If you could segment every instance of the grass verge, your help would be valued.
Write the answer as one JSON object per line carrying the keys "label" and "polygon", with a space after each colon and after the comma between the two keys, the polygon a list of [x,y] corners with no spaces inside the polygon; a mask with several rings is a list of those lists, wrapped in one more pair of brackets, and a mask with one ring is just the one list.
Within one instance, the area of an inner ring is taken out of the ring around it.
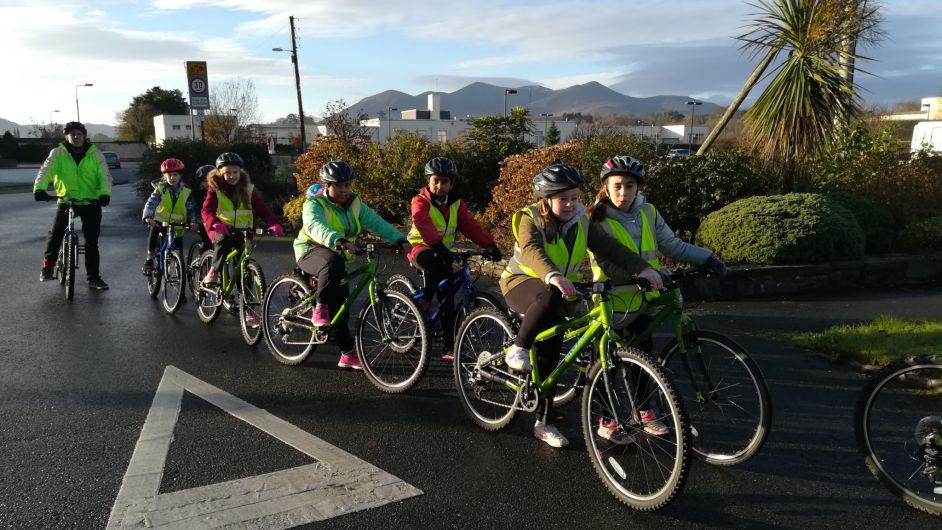
{"label": "grass verge", "polygon": [[897,358],[913,355],[936,353],[942,352],[942,320],[931,320],[913,321],[883,316],[866,323],[833,327],[821,332],[808,332],[783,334],[785,339],[797,345],[817,351],[834,354],[837,358],[851,360],[864,364],[875,365],[885,365]]}

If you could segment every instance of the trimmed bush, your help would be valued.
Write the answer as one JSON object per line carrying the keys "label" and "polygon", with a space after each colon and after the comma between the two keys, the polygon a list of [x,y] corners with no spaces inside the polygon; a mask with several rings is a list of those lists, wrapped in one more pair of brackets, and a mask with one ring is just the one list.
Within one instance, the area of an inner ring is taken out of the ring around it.
{"label": "trimmed bush", "polygon": [[874,255],[886,253],[892,250],[895,240],[895,222],[890,212],[868,200],[844,193],[829,194],[829,199],[844,207],[852,213],[855,219],[862,229],[866,237],[866,247],[865,251],[867,255]]}
{"label": "trimmed bush", "polygon": [[788,194],[784,195],[750,197],[733,203],[707,216],[697,231],[698,243],[711,249],[725,260],[738,263],[765,264],[785,264],[816,263],[860,258],[864,256],[865,240],[864,233],[850,212],[838,204],[819,194]]}
{"label": "trimmed bush", "polygon": [[912,223],[904,228],[899,235],[899,246],[904,250],[917,253],[923,253],[935,251],[942,251],[942,216],[937,216]]}

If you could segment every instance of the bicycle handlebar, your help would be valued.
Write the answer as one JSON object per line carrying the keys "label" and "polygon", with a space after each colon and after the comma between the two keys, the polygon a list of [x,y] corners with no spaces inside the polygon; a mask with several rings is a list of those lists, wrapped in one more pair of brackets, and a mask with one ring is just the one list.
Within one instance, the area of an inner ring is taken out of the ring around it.
{"label": "bicycle handlebar", "polygon": [[76,206],[80,205],[79,203],[85,204],[96,205],[100,205],[99,199],[80,199],[61,196],[56,196],[48,195],[43,201],[48,202],[57,201],[61,199],[64,202],[62,203],[71,206]]}
{"label": "bicycle handlebar", "polygon": [[491,258],[491,254],[484,250],[469,250],[467,251],[452,251],[453,259],[454,263],[459,264],[463,264],[471,258],[474,257],[483,257],[491,261],[496,261]]}

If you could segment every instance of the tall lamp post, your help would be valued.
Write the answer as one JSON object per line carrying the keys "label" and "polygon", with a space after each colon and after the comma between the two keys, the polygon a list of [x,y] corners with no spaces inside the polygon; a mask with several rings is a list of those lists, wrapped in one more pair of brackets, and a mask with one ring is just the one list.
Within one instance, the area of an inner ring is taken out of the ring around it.
{"label": "tall lamp post", "polygon": [[50,128],[53,123],[53,113],[60,113],[60,109],[59,111],[58,109],[50,111],[50,116],[49,120]]}
{"label": "tall lamp post", "polygon": [[517,94],[517,90],[513,89],[505,89],[504,93],[503,110],[503,114],[505,118],[507,115],[507,95],[510,94]]}
{"label": "tall lamp post", "polygon": [[[297,54],[297,43],[293,16],[289,16],[292,43],[292,47],[290,51],[291,55],[291,59],[294,66],[300,125],[301,146],[303,152],[306,148],[306,143],[305,120],[304,116],[300,83],[300,78]],[[284,52],[289,51],[280,48],[273,48],[272,51],[279,52]]]}
{"label": "tall lamp post", "polygon": [[77,89],[80,87],[91,87],[94,85],[91,83],[84,83],[75,85],[75,90],[76,112],[76,121],[81,122],[79,108],[79,104],[78,93]]}
{"label": "tall lamp post", "polygon": [[387,116],[386,114],[387,122],[387,143],[391,138],[391,125],[392,117],[391,112],[398,111],[398,108],[387,106]]}
{"label": "tall lamp post", "polygon": [[687,105],[691,105],[690,126],[690,131],[688,137],[688,149],[692,149],[693,125],[695,110],[696,106],[701,105],[703,102],[692,100],[686,102]]}

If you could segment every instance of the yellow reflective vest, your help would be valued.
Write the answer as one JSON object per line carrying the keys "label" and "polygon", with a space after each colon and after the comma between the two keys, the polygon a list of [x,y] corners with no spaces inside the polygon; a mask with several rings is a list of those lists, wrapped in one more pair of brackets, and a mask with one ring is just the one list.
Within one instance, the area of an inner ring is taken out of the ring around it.
{"label": "yellow reflective vest", "polygon": [[[601,228],[624,246],[636,254],[640,255],[655,271],[661,269],[657,253],[655,226],[657,213],[653,205],[647,202],[641,210],[640,215],[642,223],[640,250],[623,225],[616,220],[608,218],[600,224]],[[637,311],[645,300],[652,301],[661,295],[656,292],[649,292],[640,297],[638,287],[623,287],[615,289],[611,292],[614,310],[620,312],[632,312]],[[590,252],[593,281],[606,281],[608,277],[597,262],[594,255]]]}
{"label": "yellow reflective vest", "polygon": [[178,223],[184,223],[187,219],[187,215],[186,204],[192,191],[187,187],[183,186],[175,201],[173,200],[172,193],[169,187],[162,184],[158,184],[158,189],[160,189],[162,198],[154,212],[154,220],[159,222]]}
{"label": "yellow reflective vest", "polygon": [[[429,215],[432,222],[442,239],[442,243],[449,249],[453,246],[456,238],[458,214],[461,204],[461,199],[456,200],[449,208],[449,217],[447,223],[441,212],[435,204],[422,194],[418,196],[429,203]],[[410,244],[415,245],[427,245],[414,222],[407,237]]]}
{"label": "yellow reflective vest", "polygon": [[252,228],[254,220],[251,198],[254,190],[254,185],[249,184],[248,189],[249,204],[240,203],[237,207],[229,197],[219,190],[216,190],[217,206],[216,217],[228,225],[238,229],[245,229]]}
{"label": "yellow reflective vest", "polygon": [[545,251],[550,260],[556,267],[558,271],[571,281],[578,281],[580,276],[579,272],[588,250],[587,245],[589,220],[584,214],[578,221],[577,232],[572,250],[568,248],[564,239],[557,234],[553,241],[545,241],[545,230],[536,205],[531,205],[514,213],[512,217],[512,228],[515,240],[513,255],[502,274],[502,278],[522,274],[535,278],[539,278],[534,270],[523,263],[518,231],[521,216],[526,215],[531,217],[536,225],[544,234]]}

